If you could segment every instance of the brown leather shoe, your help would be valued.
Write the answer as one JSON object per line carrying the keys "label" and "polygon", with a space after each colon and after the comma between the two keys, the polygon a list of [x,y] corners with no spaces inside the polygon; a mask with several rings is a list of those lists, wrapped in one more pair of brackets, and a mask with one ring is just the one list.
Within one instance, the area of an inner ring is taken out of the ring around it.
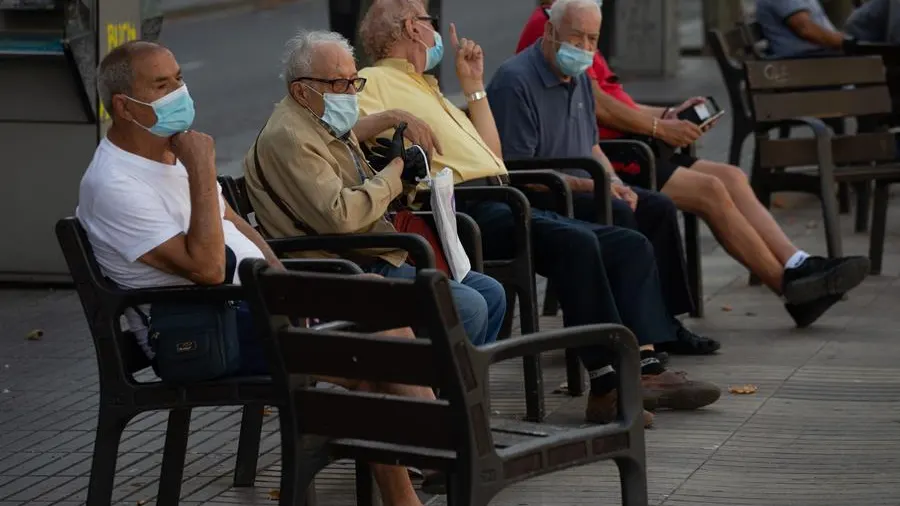
{"label": "brown leather shoe", "polygon": [[668,370],[658,375],[642,375],[642,382],[644,397],[644,409],[652,411],[658,408],[677,410],[691,410],[700,408],[713,403],[719,399],[721,392],[717,386],[711,383],[689,379],[685,373],[680,371],[676,372]]}
{"label": "brown leather shoe", "polygon": [[[586,407],[585,414],[586,421],[598,424],[607,424],[616,420],[618,414],[617,393],[615,389],[604,395],[589,395]],[[644,409],[643,416],[644,428],[652,426],[654,415]]]}

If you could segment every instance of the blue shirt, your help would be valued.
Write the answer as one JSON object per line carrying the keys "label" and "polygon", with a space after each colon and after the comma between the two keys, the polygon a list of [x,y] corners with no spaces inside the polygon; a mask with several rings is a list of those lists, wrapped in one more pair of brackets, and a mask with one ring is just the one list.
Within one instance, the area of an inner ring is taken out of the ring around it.
{"label": "blue shirt", "polygon": [[788,58],[834,52],[832,50],[810,42],[797,35],[787,24],[787,19],[800,11],[807,11],[812,21],[820,26],[829,30],[836,31],[819,1],[820,0],[757,0],[756,7],[756,18],[762,29],[763,35],[769,43],[769,55],[774,58]]}
{"label": "blue shirt", "polygon": [[[590,79],[586,73],[564,82],[555,74],[551,65],[545,60],[539,39],[535,44],[503,63],[496,72],[487,90],[493,115],[499,132],[504,159],[592,157],[592,147],[598,143],[598,135],[592,89]],[[585,170],[565,171],[576,176],[589,177]]]}

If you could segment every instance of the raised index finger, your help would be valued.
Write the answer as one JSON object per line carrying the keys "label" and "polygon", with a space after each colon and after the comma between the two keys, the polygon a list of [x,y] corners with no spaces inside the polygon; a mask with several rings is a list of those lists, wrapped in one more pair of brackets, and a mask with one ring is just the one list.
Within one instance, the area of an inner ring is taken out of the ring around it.
{"label": "raised index finger", "polygon": [[455,49],[459,49],[459,41],[455,25],[455,23],[451,23],[449,28],[450,32],[450,38],[451,46]]}

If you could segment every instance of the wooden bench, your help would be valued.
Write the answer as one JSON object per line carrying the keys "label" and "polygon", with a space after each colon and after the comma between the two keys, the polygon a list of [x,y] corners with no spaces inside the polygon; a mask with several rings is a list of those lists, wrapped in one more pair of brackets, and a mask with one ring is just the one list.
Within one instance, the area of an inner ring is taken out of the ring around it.
{"label": "wooden bench", "polygon": [[[336,457],[443,471],[448,478],[448,505],[482,506],[507,486],[545,474],[605,459],[613,459],[619,468],[624,506],[646,506],[647,500],[638,344],[626,328],[615,325],[595,325],[534,334],[477,348],[469,344],[454,305],[446,277],[434,270],[419,270],[416,280],[359,279],[323,274],[275,272],[263,262],[250,260],[240,265],[241,282],[248,289],[254,318],[273,368],[273,381],[289,402],[279,414],[282,436],[281,505],[296,504],[321,468]],[[493,363],[557,349],[577,348],[594,345],[606,346],[618,356],[620,418],[609,425],[566,427],[491,419],[488,367]],[[439,387],[442,399],[431,401],[354,391],[316,389],[311,386],[312,376],[322,376]],[[291,318],[314,317],[352,322],[369,332],[407,326],[428,329],[429,339],[397,339],[350,331],[315,332],[290,326]],[[323,293],[339,294],[342,304],[334,304]],[[391,305],[372,305],[371,300],[391,300]]]}
{"label": "wooden bench", "polygon": [[[491,200],[507,203],[515,216],[515,227],[512,232],[513,256],[509,258],[483,260],[479,231],[477,237],[468,230],[478,230],[478,226],[471,217],[457,212],[457,220],[461,241],[473,261],[473,267],[492,277],[505,286],[508,302],[506,320],[501,338],[511,337],[511,327],[517,295],[519,299],[520,317],[522,335],[538,332],[537,297],[531,251],[530,218],[530,205],[524,194],[516,187],[464,187],[456,186],[455,199],[460,202],[467,200]],[[541,422],[545,415],[543,375],[540,357],[525,357],[523,361],[527,420]],[[571,196],[563,179],[551,171],[510,172],[510,183],[522,188],[536,184],[546,186],[561,196],[557,204],[571,210]],[[250,221],[254,213],[247,191],[244,177],[233,178],[222,176],[220,181],[233,208]],[[569,376],[583,378],[580,364],[574,353],[567,353]],[[581,395],[580,389],[571,395]]]}
{"label": "wooden bench", "polygon": [[[886,81],[884,66],[880,57],[841,57],[813,59],[745,62],[747,88],[756,131],[757,155],[751,181],[758,198],[768,207],[772,193],[780,191],[796,191],[814,194],[821,198],[829,256],[834,257],[842,256],[842,250],[835,185],[840,182],[870,184],[873,180],[876,186],[869,254],[874,275],[881,272],[889,184],[900,181],[900,165],[896,160],[896,142],[893,134],[887,131],[860,133],[853,135],[837,135],[822,120],[855,117],[863,120],[890,114],[893,108]],[[810,130],[813,138],[770,139],[767,130],[787,122]]]}
{"label": "wooden bench", "polygon": [[[190,385],[171,385],[159,381],[141,382],[135,376],[151,366],[149,359],[139,346],[133,333],[122,329],[120,319],[125,308],[158,301],[211,302],[244,299],[244,290],[238,286],[188,286],[133,290],[121,290],[105,277],[96,261],[85,231],[74,217],[58,221],[56,233],[86,316],[96,353],[99,376],[100,401],[87,501],[87,506],[108,506],[112,500],[119,443],[123,431],[130,420],[146,411],[169,411],[157,504],[161,506],[178,505],[192,408],[204,406],[244,406],[233,484],[237,487],[254,486],[264,406],[281,404],[269,377],[229,378]],[[372,234],[368,237],[345,240],[348,248],[376,246],[412,249],[416,257],[426,265],[434,266],[427,242],[417,236],[399,238],[397,234],[380,238]],[[349,274],[361,272],[357,266],[344,260],[285,260],[287,268]],[[302,248],[300,241],[282,242],[282,248],[297,250]]]}

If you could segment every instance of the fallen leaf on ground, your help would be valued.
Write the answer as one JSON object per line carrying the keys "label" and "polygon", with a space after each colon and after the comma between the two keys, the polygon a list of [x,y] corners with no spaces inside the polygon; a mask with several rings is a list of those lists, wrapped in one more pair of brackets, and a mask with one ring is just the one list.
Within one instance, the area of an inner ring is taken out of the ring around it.
{"label": "fallen leaf on ground", "polygon": [[138,501],[137,502],[137,506],[143,506],[147,504],[149,502],[146,500],[140,500]]}
{"label": "fallen leaf on ground", "polygon": [[270,490],[267,495],[268,495],[268,499],[271,500],[275,501],[280,500],[280,490]]}
{"label": "fallen leaf on ground", "polygon": [[729,312],[733,310],[733,307],[729,305],[723,305],[721,308],[721,310],[725,312]]}
{"label": "fallen leaf on ground", "polygon": [[729,392],[733,394],[753,394],[758,391],[758,387],[754,385],[748,384],[747,385],[735,386],[729,387]]}
{"label": "fallen leaf on ground", "polygon": [[35,329],[26,334],[26,339],[29,340],[35,341],[36,340],[40,340],[40,339],[43,335],[43,330],[39,329]]}
{"label": "fallen leaf on ground", "polygon": [[272,409],[268,407],[266,407],[265,409],[264,407],[263,414],[265,416],[271,416],[273,413]]}

